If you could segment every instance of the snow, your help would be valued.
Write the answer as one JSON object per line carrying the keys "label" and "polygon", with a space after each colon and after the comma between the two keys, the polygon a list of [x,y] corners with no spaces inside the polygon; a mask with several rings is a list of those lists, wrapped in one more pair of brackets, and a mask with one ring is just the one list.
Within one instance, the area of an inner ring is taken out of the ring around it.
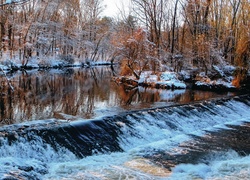
{"label": "snow", "polygon": [[161,78],[161,82],[164,84],[165,83],[170,86],[173,86],[177,88],[184,89],[186,88],[186,84],[178,79],[177,76],[177,74],[173,72],[164,72],[163,74],[162,72]]}
{"label": "snow", "polygon": [[211,80],[210,78],[205,75],[205,73],[201,73],[197,76],[196,80],[197,80],[195,84],[198,87],[206,87],[211,89],[214,88],[221,88],[219,89],[224,88],[233,89],[236,87],[232,85],[232,76],[231,78],[224,75],[224,72],[218,69],[217,69],[223,77],[227,77],[225,78],[219,78],[215,80]]}
{"label": "snow", "polygon": [[[94,61],[89,61],[89,63],[84,63],[82,62],[78,59],[74,59],[72,63],[65,60],[56,55],[52,55],[54,56],[44,57],[30,57],[27,61],[26,67],[29,69],[49,68],[71,67],[91,66],[108,65],[112,65],[112,63],[108,61],[98,61],[92,62]],[[2,55],[5,57],[1,58],[6,60],[1,61],[0,64],[0,70],[8,71],[12,69],[20,70],[24,68],[22,60],[19,59],[19,56],[14,56],[14,58],[12,59],[10,59],[8,54],[7,53]],[[25,46],[30,47],[33,45],[30,43],[26,43]]]}
{"label": "snow", "polygon": [[178,79],[176,73],[167,71],[157,74],[155,74],[150,71],[146,71],[141,73],[140,78],[138,81],[139,84],[154,84],[157,86],[162,86],[167,88],[180,89],[184,89],[186,88],[186,84]]}
{"label": "snow", "polygon": [[103,61],[86,61],[85,67],[86,66],[92,66],[105,65],[112,65],[112,63],[111,62]]}
{"label": "snow", "polygon": [[[151,71],[145,71],[140,74],[140,77],[138,81],[139,86],[158,88],[165,89],[186,89],[187,85],[182,81],[177,77],[180,77],[184,80],[190,80],[191,78],[191,73],[184,71],[179,72],[178,74],[172,71],[158,72],[155,73]],[[232,84],[233,77],[233,73],[235,69],[235,67],[231,66],[227,66],[221,67],[217,66],[213,66],[214,72],[215,70],[214,75],[218,76],[213,80],[208,77],[205,72],[201,72],[196,76],[195,81],[195,87],[199,89],[213,90],[220,90],[224,89],[233,90],[237,88]]]}
{"label": "snow", "polygon": [[9,67],[5,65],[0,64],[0,70],[9,70]]}
{"label": "snow", "polygon": [[[195,86],[196,88],[209,90],[216,89],[236,89],[236,87],[232,85],[233,77],[233,72],[235,71],[236,67],[228,65],[223,66],[219,66],[213,65],[212,72],[211,71],[212,78],[208,77],[204,72],[200,72],[196,77],[196,79],[192,79],[193,76],[191,72],[187,70],[179,72],[178,74],[169,70],[163,72],[143,71],[140,75],[138,82],[137,80],[139,86],[156,88],[161,89],[186,89],[187,87],[185,83],[182,80],[186,81],[191,79],[196,81]],[[77,67],[87,66],[85,67],[104,65],[112,65],[112,63],[108,61],[96,61],[86,60],[76,59],[68,60],[59,55],[53,54],[47,57],[29,57],[26,67],[30,69],[49,68]],[[20,69],[25,68],[22,61],[17,54],[13,55],[13,58],[10,58],[10,54],[5,52],[1,58],[5,60],[0,63],[0,69],[7,71],[13,69],[17,70]],[[31,48],[33,45],[27,41],[24,46]],[[131,77],[125,77],[133,79],[135,79]],[[213,78],[214,75],[217,78]]]}
{"label": "snow", "polygon": [[206,86],[212,88],[213,86],[216,87],[214,86],[219,86],[227,88],[231,89],[229,88],[234,88],[236,87],[231,84],[233,83],[225,82],[224,80],[220,79],[212,81],[198,81],[194,84],[197,86]]}
{"label": "snow", "polygon": [[152,72],[150,71],[144,71],[146,72],[142,72],[140,76],[140,80],[139,78],[138,83],[147,83],[156,82],[157,80],[157,76],[152,74]]}
{"label": "snow", "polygon": [[183,80],[187,80],[191,79],[191,76],[189,72],[182,70],[183,71],[179,72],[179,74],[182,78]]}
{"label": "snow", "polygon": [[215,70],[223,77],[224,76],[224,72],[217,66],[213,65],[214,70]]}

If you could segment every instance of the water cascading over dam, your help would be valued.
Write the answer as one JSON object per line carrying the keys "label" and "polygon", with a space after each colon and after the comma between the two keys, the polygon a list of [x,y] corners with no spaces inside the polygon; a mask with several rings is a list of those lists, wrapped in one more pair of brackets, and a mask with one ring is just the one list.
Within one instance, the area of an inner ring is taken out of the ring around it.
{"label": "water cascading over dam", "polygon": [[[36,121],[0,127],[0,179],[78,179],[127,179],[131,178],[140,179],[176,179],[180,176],[190,178],[211,178],[219,176],[236,177],[250,175],[250,166],[247,162],[250,158],[250,142],[249,138],[250,132],[250,95],[242,95],[242,96],[204,101],[196,103],[125,112],[117,115],[105,117],[100,119],[86,120],[81,119],[71,122],[53,119],[40,121]],[[234,169],[229,168],[231,164],[227,161],[232,159],[236,163],[245,164]],[[223,169],[226,162],[227,168]]]}

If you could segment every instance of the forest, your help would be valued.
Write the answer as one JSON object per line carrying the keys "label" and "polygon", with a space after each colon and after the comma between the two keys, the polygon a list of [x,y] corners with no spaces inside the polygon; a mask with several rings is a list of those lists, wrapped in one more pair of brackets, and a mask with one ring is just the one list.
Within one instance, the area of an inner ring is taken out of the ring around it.
{"label": "forest", "polygon": [[131,0],[128,13],[121,9],[118,17],[109,17],[101,15],[106,6],[102,0],[29,0],[21,1],[1,0],[0,13],[0,56],[2,65],[7,65],[11,70],[19,65],[24,68],[31,64],[36,64],[40,67],[46,67],[58,61],[68,64],[90,64],[100,62],[120,63],[121,67],[120,76],[132,75],[138,80],[142,72],[149,71],[156,73],[167,71],[179,72],[188,71],[192,76],[201,73],[212,78],[234,75],[232,79],[226,79],[238,88],[247,81],[248,75],[250,52],[250,0]]}

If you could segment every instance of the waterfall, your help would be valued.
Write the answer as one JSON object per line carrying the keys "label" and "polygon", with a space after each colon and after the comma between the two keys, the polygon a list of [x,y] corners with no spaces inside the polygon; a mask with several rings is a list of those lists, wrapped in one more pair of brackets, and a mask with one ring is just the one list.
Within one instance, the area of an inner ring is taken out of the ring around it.
{"label": "waterfall", "polygon": [[[90,120],[78,120],[71,122],[53,119],[41,121],[37,121],[0,127],[0,177],[13,178],[35,179],[52,178],[54,175],[64,177],[70,177],[75,174],[83,173],[81,177],[96,177],[103,176],[103,180],[110,175],[123,177],[127,173],[138,178],[151,179],[161,176],[168,176],[165,174],[182,171],[180,164],[197,164],[202,163],[206,170],[209,159],[213,155],[231,151],[237,154],[237,156],[248,156],[250,153],[249,142],[248,138],[250,134],[250,114],[249,110],[250,104],[250,96],[245,95],[236,97],[203,101],[196,103],[187,104],[133,111],[123,112],[116,115]],[[156,170],[162,174],[158,174],[148,175],[149,172],[143,173],[140,163],[147,167],[145,163],[152,168],[159,168]],[[102,169],[98,174],[94,175],[91,169],[97,167]],[[110,169],[104,174],[103,169]],[[124,167],[119,170],[119,166]],[[140,171],[136,170],[138,167]]]}

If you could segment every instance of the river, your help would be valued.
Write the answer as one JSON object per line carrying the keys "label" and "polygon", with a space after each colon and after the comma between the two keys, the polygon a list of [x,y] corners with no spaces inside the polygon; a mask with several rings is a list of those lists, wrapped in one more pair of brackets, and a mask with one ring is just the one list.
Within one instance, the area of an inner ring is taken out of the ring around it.
{"label": "river", "polygon": [[123,111],[156,107],[187,103],[221,97],[234,95],[234,93],[215,93],[207,91],[175,90],[163,90],[127,87],[116,83],[111,79],[114,73],[110,67],[97,67],[93,68],[76,68],[72,69],[39,71],[38,70],[9,73],[8,76],[13,87],[14,91],[10,89],[4,76],[0,78],[1,83],[3,84],[2,93],[0,97],[0,112],[1,120],[0,124],[4,125],[9,124],[14,124],[34,120],[41,120],[53,118],[66,119],[72,120],[79,119],[91,119],[107,115],[116,114]]}
{"label": "river", "polygon": [[123,179],[219,179],[248,179],[250,175],[250,144],[249,140],[250,130],[250,95],[236,95],[232,93],[226,93],[220,94],[202,91],[180,90],[176,91],[147,89],[126,87],[115,83],[111,79],[114,72],[109,68],[97,67],[98,68],[40,71],[20,72],[8,75],[14,90],[13,92],[6,83],[5,78],[2,76],[1,115],[0,140],[0,179],[92,179],[96,180]]}

